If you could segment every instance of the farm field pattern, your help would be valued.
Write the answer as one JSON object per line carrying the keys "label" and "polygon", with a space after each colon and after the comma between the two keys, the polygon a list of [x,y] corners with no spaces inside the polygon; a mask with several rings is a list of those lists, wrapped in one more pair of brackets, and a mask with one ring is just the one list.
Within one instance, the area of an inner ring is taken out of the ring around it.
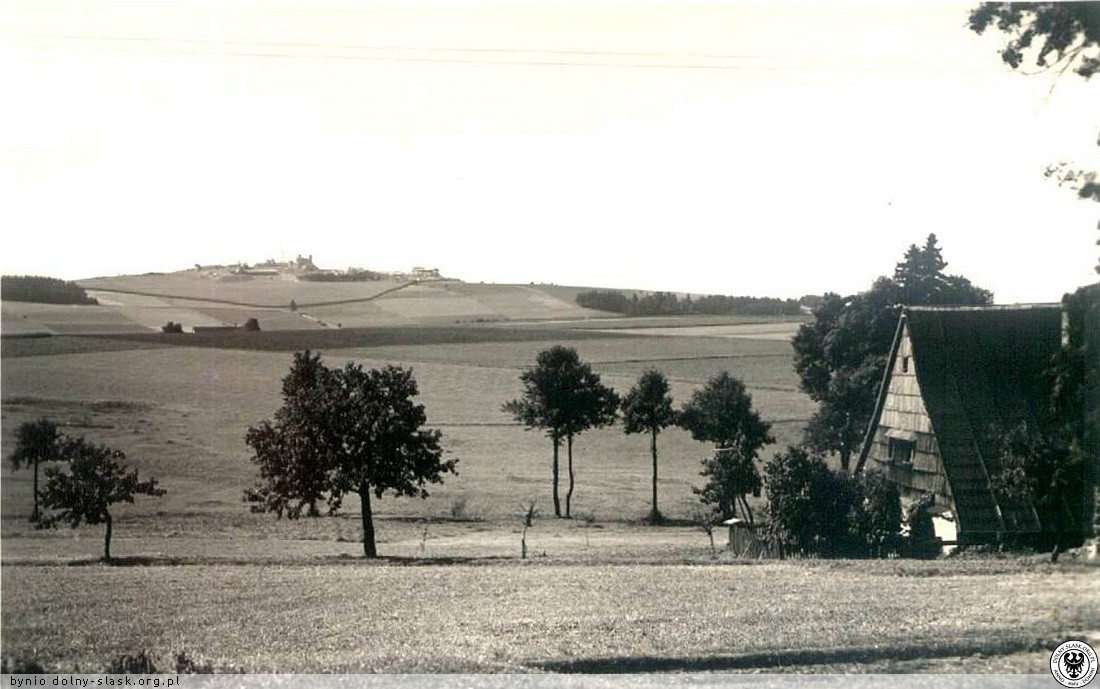
{"label": "farm field pattern", "polygon": [[[63,308],[4,304],[4,330],[17,321],[55,323],[54,332],[108,333],[102,336],[3,340],[2,437],[6,456],[19,423],[46,415],[66,431],[122,449],[141,475],[158,477],[169,494],[116,507],[113,550],[119,567],[100,564],[101,527],[36,531],[29,524],[31,476],[2,468],[3,659],[34,658],[59,671],[96,671],[116,655],[147,649],[164,664],[179,650],[224,669],[365,672],[645,670],[919,670],[1042,671],[1051,638],[1100,628],[1100,593],[1092,568],[1039,565],[1031,561],[742,562],[726,551],[713,558],[705,534],[690,525],[705,447],[676,428],[660,434],[660,506],[676,523],[661,528],[640,524],[650,500],[648,440],[616,426],[586,432],[575,440],[574,520],[553,519],[550,496],[550,443],[542,433],[515,426],[499,405],[521,394],[520,371],[551,343],[571,346],[622,394],[650,366],[666,371],[677,405],[722,369],[743,379],[778,440],[761,459],[798,440],[815,405],[797,389],[789,342],[774,335],[792,327],[769,319],[685,319],[690,329],[668,319],[601,319],[634,331],[592,332],[593,321],[551,324],[552,315],[568,316],[569,287],[532,291],[523,286],[448,285],[328,307],[313,330],[264,331],[258,338],[111,334],[119,323],[104,306],[78,313]],[[412,365],[428,416],[459,468],[425,500],[383,498],[374,504],[381,562],[362,562],[358,502],[353,496],[338,517],[289,521],[249,513],[240,496],[257,476],[243,440],[246,428],[275,412],[293,348],[314,341],[328,364]],[[456,326],[453,306],[473,301],[497,314],[532,312],[547,322]],[[383,302],[416,304],[404,326],[351,332],[352,316],[378,317]],[[224,322],[242,308],[165,296],[149,298]],[[541,513],[527,537],[531,558],[518,559],[522,505],[535,500]],[[281,311],[278,318],[307,321],[305,315]]]}

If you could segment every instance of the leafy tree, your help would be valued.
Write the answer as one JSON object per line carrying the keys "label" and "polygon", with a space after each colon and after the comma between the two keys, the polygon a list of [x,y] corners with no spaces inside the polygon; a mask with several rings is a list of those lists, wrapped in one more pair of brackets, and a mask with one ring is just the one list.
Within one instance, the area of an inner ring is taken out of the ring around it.
{"label": "leafy tree", "polygon": [[751,524],[754,518],[745,496],[749,493],[759,497],[762,480],[754,462],[762,445],[776,442],[770,433],[770,424],[762,420],[758,412],[753,409],[751,398],[742,382],[725,371],[711,378],[703,389],[695,391],[678,415],[677,424],[689,432],[695,440],[714,443],[715,447],[713,455],[703,461],[702,476],[708,480],[703,489],[694,489],[704,504],[714,507],[723,520],[735,516],[739,506],[742,513]]}
{"label": "leafy tree", "polygon": [[256,332],[261,330],[258,319],[254,317],[249,317],[246,321],[243,327],[245,331]]}
{"label": "leafy tree", "polygon": [[1019,68],[1031,54],[1038,66],[1048,68],[1060,65],[1063,71],[1072,67],[1077,74],[1087,79],[1100,70],[1100,8],[1093,2],[1063,2],[1011,3],[991,2],[982,4],[970,12],[969,25],[974,32],[981,33],[992,27],[1008,35],[1009,40],[1001,52],[1002,60],[1014,69]]}
{"label": "leafy tree", "polygon": [[1026,504],[1034,507],[1044,533],[1047,546],[1070,545],[1088,529],[1082,522],[1087,516],[1081,509],[1087,496],[1085,477],[1085,458],[1082,453],[1073,451],[1071,441],[1059,433],[1060,429],[1041,423],[1021,421],[1011,427],[992,429],[997,470],[991,477],[991,484],[1000,504]]}
{"label": "leafy tree", "polygon": [[[1094,2],[1047,2],[1043,3],[983,3],[970,12],[969,27],[979,34],[992,27],[1007,35],[1008,40],[1001,52],[1002,59],[1014,69],[1020,68],[1030,55],[1039,67],[1048,69],[1061,65],[1060,75],[1072,67],[1076,73],[1087,80],[1100,70],[1100,5]],[[1049,166],[1045,174],[1076,190],[1080,198],[1100,202],[1100,172],[1074,169],[1068,162]],[[1100,260],[1094,269],[1100,274]]]}
{"label": "leafy tree", "polygon": [[162,332],[169,334],[181,334],[184,332],[182,323],[178,323],[171,321],[167,321],[166,325],[162,326]]}
{"label": "leafy tree", "polygon": [[245,441],[254,452],[252,461],[260,467],[260,483],[244,493],[254,512],[274,512],[280,518],[296,519],[304,514],[311,517],[320,515],[317,505],[326,497],[328,467],[321,431],[327,423],[324,395],[333,385],[331,371],[322,364],[320,355],[307,350],[294,353],[291,369],[282,382],[283,405],[275,412],[274,423],[266,421],[248,429]]}
{"label": "leafy tree", "polygon": [[[443,460],[440,431],[423,429],[426,419],[423,405],[413,403],[419,391],[411,370],[395,366],[366,370],[351,361],[340,369],[329,369],[308,352],[297,353],[291,372],[284,380],[284,405],[273,424],[266,422],[248,430],[259,450],[253,460],[261,465],[261,485],[245,497],[255,503],[253,508],[294,518],[324,494],[331,515],[339,511],[344,496],[353,492],[360,498],[365,557],[377,557],[371,501],[371,494],[380,499],[387,491],[399,496],[428,497],[427,484],[442,482],[444,473],[455,473],[457,460]],[[259,440],[292,450],[282,456],[282,464],[266,461],[272,455]],[[265,468],[272,468],[265,477]]]}
{"label": "leafy tree", "polygon": [[628,434],[649,433],[652,459],[652,506],[649,518],[651,522],[658,523],[663,519],[658,508],[658,464],[657,437],[661,430],[674,422],[675,418],[668,380],[661,371],[651,370],[642,374],[637,383],[622,400],[621,405],[624,421],[624,431]]}
{"label": "leafy tree", "polygon": [[603,385],[598,374],[594,373],[589,365],[581,361],[575,349],[557,345],[538,353],[536,366],[523,372],[520,376],[524,386],[524,397],[503,404],[502,410],[530,429],[543,429],[551,440],[553,452],[552,467],[554,508],[556,517],[562,517],[559,494],[559,450],[563,439],[567,445],[569,487],[566,496],[565,518],[571,518],[571,502],[575,479],[572,448],[574,437],[585,430],[612,424],[619,404],[618,397],[611,388]]}
{"label": "leafy tree", "polygon": [[944,273],[947,264],[943,259],[934,234],[930,234],[922,248],[911,244],[902,261],[896,265],[893,278],[879,277],[868,291],[846,297],[827,293],[814,312],[814,320],[801,326],[793,340],[795,369],[800,378],[800,387],[820,406],[807,426],[806,442],[809,448],[818,453],[836,453],[845,472],[849,471],[851,455],[861,442],[874,409],[877,387],[881,382],[896,327],[899,307],[904,304],[989,304],[993,294],[972,284],[966,278]]}
{"label": "leafy tree", "polygon": [[109,507],[120,502],[133,503],[136,495],[162,496],[167,491],[158,487],[156,478],[141,482],[137,470],[129,471],[121,462],[126,458],[123,452],[106,446],[89,443],[81,437],[67,442],[66,452],[70,458],[67,464],[68,473],[55,466],[45,470],[46,484],[42,494],[42,505],[49,512],[39,517],[38,522],[41,527],[53,527],[59,522],[66,522],[74,529],[84,522],[90,525],[105,524],[104,560],[111,560],[110,548],[113,522]]}
{"label": "leafy tree", "polygon": [[39,516],[39,466],[40,462],[64,461],[67,457],[68,440],[63,434],[59,433],[55,424],[46,418],[41,418],[35,421],[22,423],[16,430],[16,447],[9,459],[14,469],[18,470],[27,467],[33,468],[33,507],[31,520],[36,521]]}

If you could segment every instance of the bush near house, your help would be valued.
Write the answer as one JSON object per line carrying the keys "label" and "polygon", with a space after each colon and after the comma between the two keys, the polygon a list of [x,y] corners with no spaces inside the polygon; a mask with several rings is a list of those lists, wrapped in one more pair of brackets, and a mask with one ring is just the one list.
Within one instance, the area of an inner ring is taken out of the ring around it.
{"label": "bush near house", "polygon": [[787,451],[777,454],[764,470],[769,519],[765,533],[782,555],[792,554],[827,557],[864,557],[885,556],[897,552],[900,544],[901,512],[900,497],[895,487],[877,474],[850,475],[830,470],[821,456],[797,447],[788,447]]}

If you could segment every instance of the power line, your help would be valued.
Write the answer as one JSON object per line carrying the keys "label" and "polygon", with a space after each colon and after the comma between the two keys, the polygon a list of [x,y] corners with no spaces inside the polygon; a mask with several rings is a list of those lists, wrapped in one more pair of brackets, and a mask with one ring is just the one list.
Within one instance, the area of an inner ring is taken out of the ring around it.
{"label": "power line", "polygon": [[[21,45],[26,48],[41,50],[58,49],[51,41],[76,41],[61,48],[66,49],[184,56],[330,60],[434,64],[447,65],[582,67],[664,70],[809,72],[949,71],[953,73],[993,73],[988,70],[947,70],[931,67],[923,71],[916,65],[877,60],[863,64],[823,64],[810,57],[790,66],[773,64],[786,58],[762,55],[625,51],[495,48],[379,46],[339,43],[252,41],[220,41],[204,39],[175,39],[117,36],[95,36],[52,34],[25,34],[19,37],[32,40]],[[646,58],[671,60],[667,62],[629,60],[623,61],[560,59],[561,56],[581,58]],[[478,57],[489,55],[526,55],[527,59]],[[205,51],[194,47],[172,47],[164,44],[209,47]],[[731,61],[750,61],[756,64],[730,64]],[[234,50],[226,50],[223,46],[235,46]],[[286,50],[298,48],[301,52]],[[681,62],[677,59],[696,61]]]}

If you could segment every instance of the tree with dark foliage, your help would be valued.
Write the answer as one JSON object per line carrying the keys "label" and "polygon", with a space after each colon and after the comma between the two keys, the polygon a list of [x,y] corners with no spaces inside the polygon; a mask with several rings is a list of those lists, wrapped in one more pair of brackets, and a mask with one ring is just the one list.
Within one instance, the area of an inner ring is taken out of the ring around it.
{"label": "tree with dark foliage", "polygon": [[105,524],[104,559],[109,561],[113,522],[109,507],[120,502],[133,503],[136,495],[162,496],[167,491],[158,487],[156,478],[141,482],[137,470],[129,471],[122,462],[125,458],[124,453],[106,446],[89,443],[81,437],[66,442],[67,473],[60,467],[50,467],[45,470],[46,483],[42,493],[42,506],[47,512],[36,521],[43,528],[52,527],[61,522],[66,522],[74,529],[84,522],[90,525]]}
{"label": "tree with dark foliage", "polygon": [[[1093,2],[1047,2],[1043,3],[983,3],[971,12],[969,19],[971,29],[980,34],[992,27],[1008,36],[1008,41],[1001,51],[1002,60],[1014,69],[1020,68],[1030,56],[1039,67],[1048,69],[1061,65],[1060,75],[1072,67],[1077,74],[1087,80],[1100,70],[1100,4]],[[1080,198],[1100,202],[1100,173],[1094,170],[1075,169],[1071,164],[1064,162],[1048,166],[1044,174],[1075,190]],[[1100,274],[1100,260],[1095,269]]]}
{"label": "tree with dark foliage", "polygon": [[320,430],[327,424],[324,394],[332,386],[331,371],[321,363],[321,357],[307,350],[294,353],[291,369],[282,382],[283,405],[275,413],[274,422],[265,421],[247,430],[246,442],[253,451],[253,462],[259,466],[261,475],[259,485],[245,491],[245,501],[250,502],[253,512],[273,512],[280,518],[296,519],[304,514],[311,517],[319,515],[318,503],[324,500],[328,469]]}
{"label": "tree with dark foliage", "polygon": [[295,365],[284,381],[284,406],[276,415],[276,423],[266,422],[249,430],[256,461],[261,465],[261,485],[246,495],[256,508],[295,518],[324,495],[331,515],[339,510],[344,496],[354,492],[360,499],[365,557],[378,557],[370,495],[381,498],[387,491],[399,496],[428,497],[427,484],[442,482],[444,473],[455,473],[457,459],[443,460],[440,431],[423,429],[426,419],[424,406],[413,402],[419,391],[411,370],[395,366],[366,370],[360,365],[350,362],[340,369],[329,369],[308,352],[295,354]]}
{"label": "tree with dark foliage", "polygon": [[10,458],[13,469],[17,470],[27,467],[33,468],[33,506],[31,521],[37,520],[39,516],[39,464],[43,462],[63,461],[67,459],[66,450],[69,441],[63,434],[59,433],[55,424],[46,418],[41,418],[35,421],[22,423],[15,431],[16,446]]}
{"label": "tree with dark foliage", "polygon": [[970,28],[980,34],[992,27],[1008,35],[1009,41],[1001,51],[1002,60],[1014,69],[1021,67],[1029,55],[1034,55],[1034,61],[1039,67],[1050,68],[1061,65],[1063,71],[1072,67],[1077,74],[1087,79],[1100,71],[1100,5],[1094,2],[1065,2],[1011,3],[991,2],[982,4],[971,12],[969,19]]}
{"label": "tree with dark foliage", "polygon": [[[552,442],[553,455],[552,460],[553,500],[556,517],[571,518],[571,501],[575,480],[572,449],[574,437],[585,430],[608,425],[614,422],[619,399],[612,389],[602,384],[599,375],[593,372],[589,365],[581,361],[575,349],[557,345],[538,353],[535,367],[526,370],[520,375],[524,388],[524,397],[503,404],[502,410],[530,429],[543,429]],[[569,484],[564,515],[561,510],[559,492],[559,451],[562,440],[567,443]]]}
{"label": "tree with dark foliage", "polygon": [[661,371],[651,370],[642,374],[637,383],[622,400],[621,405],[624,422],[624,431],[628,434],[649,433],[652,462],[652,505],[649,517],[650,523],[658,523],[662,521],[662,516],[658,508],[658,464],[657,437],[661,430],[673,423],[675,418],[668,380]]}
{"label": "tree with dark foliage", "polygon": [[973,285],[964,277],[944,273],[947,264],[943,259],[934,234],[930,234],[922,247],[911,245],[900,263],[896,265],[893,278],[879,277],[868,291],[846,297],[828,293],[814,312],[814,321],[801,325],[793,341],[795,365],[801,389],[820,405],[806,428],[807,446],[816,452],[838,454],[843,472],[849,470],[851,456],[862,440],[874,409],[877,388],[882,379],[890,346],[893,340],[901,304],[978,305],[992,303],[992,293]]}
{"label": "tree with dark foliage", "polygon": [[753,514],[745,496],[750,493],[759,497],[761,486],[760,475],[755,463],[758,451],[765,445],[776,441],[770,433],[770,424],[762,420],[758,412],[752,408],[751,398],[742,382],[726,371],[711,378],[703,389],[695,392],[679,413],[676,423],[690,433],[695,440],[715,444],[712,456],[704,460],[701,475],[708,480],[702,489],[694,489],[704,504],[715,508],[722,520],[735,516],[739,510],[751,524],[753,520]]}

